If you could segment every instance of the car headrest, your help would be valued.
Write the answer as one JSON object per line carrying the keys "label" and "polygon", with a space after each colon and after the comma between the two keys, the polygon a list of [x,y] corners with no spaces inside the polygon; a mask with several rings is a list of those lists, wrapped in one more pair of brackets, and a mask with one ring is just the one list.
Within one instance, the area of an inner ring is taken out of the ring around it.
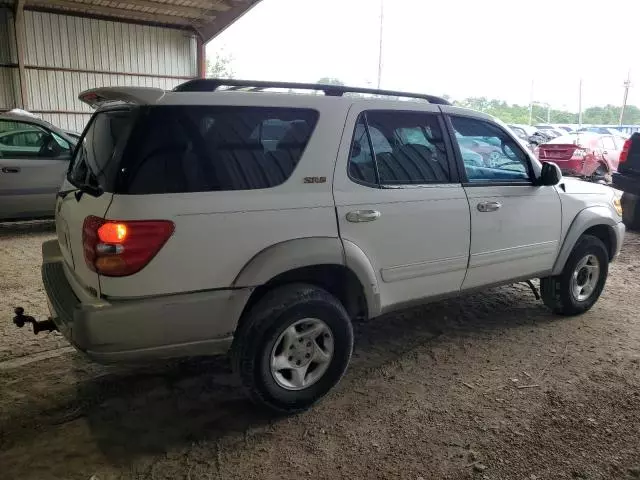
{"label": "car headrest", "polygon": [[300,148],[306,144],[310,135],[311,131],[307,123],[303,121],[301,122],[293,122],[283,137],[278,143],[277,148],[280,149]]}

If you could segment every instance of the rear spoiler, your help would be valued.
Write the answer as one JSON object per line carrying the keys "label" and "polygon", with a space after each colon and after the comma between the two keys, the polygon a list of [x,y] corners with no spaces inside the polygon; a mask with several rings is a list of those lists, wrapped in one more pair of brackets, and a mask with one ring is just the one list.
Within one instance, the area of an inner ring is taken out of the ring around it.
{"label": "rear spoiler", "polygon": [[92,108],[98,108],[106,104],[113,103],[152,104],[157,102],[166,92],[160,88],[142,87],[103,87],[83,91],[78,98]]}

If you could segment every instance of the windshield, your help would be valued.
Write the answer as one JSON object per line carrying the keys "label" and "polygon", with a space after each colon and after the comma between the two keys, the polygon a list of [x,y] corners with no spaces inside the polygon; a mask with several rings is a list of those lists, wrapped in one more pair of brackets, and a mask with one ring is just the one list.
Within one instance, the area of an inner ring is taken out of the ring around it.
{"label": "windshield", "polygon": [[119,160],[128,137],[135,117],[137,113],[137,109],[123,109],[100,112],[95,114],[82,137],[69,167],[68,176],[69,181],[77,187],[89,187],[106,191],[112,191],[115,182]]}

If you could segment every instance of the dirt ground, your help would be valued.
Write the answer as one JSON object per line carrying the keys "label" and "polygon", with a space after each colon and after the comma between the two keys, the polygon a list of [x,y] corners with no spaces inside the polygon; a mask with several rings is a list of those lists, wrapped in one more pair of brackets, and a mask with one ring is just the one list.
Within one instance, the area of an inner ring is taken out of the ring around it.
{"label": "dirt ground", "polygon": [[0,330],[0,478],[9,480],[88,479],[270,479],[337,478],[360,479],[640,479],[640,297],[640,235],[628,234],[622,255],[612,266],[606,292],[590,313],[580,317],[564,319],[551,315],[525,285],[506,287],[458,300],[441,302],[356,325],[355,357],[345,378],[325,400],[308,412],[289,418],[271,418],[244,400],[223,359],[193,360],[135,367],[102,367],[87,362],[54,333],[35,336],[26,327],[20,331],[9,323],[11,307],[20,303],[30,313],[45,315],[46,305],[39,277],[39,243],[54,236],[51,223],[0,225],[0,306],[6,320]]}

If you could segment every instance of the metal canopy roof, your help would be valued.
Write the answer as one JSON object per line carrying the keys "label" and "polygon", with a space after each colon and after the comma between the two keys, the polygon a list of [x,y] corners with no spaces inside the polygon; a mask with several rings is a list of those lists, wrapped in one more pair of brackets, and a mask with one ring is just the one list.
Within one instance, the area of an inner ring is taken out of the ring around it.
{"label": "metal canopy roof", "polygon": [[16,5],[21,2],[27,10],[41,10],[65,14],[72,14],[139,23],[156,24],[192,29],[198,33],[205,43],[212,39],[259,2],[261,0],[0,0],[0,5]]}

